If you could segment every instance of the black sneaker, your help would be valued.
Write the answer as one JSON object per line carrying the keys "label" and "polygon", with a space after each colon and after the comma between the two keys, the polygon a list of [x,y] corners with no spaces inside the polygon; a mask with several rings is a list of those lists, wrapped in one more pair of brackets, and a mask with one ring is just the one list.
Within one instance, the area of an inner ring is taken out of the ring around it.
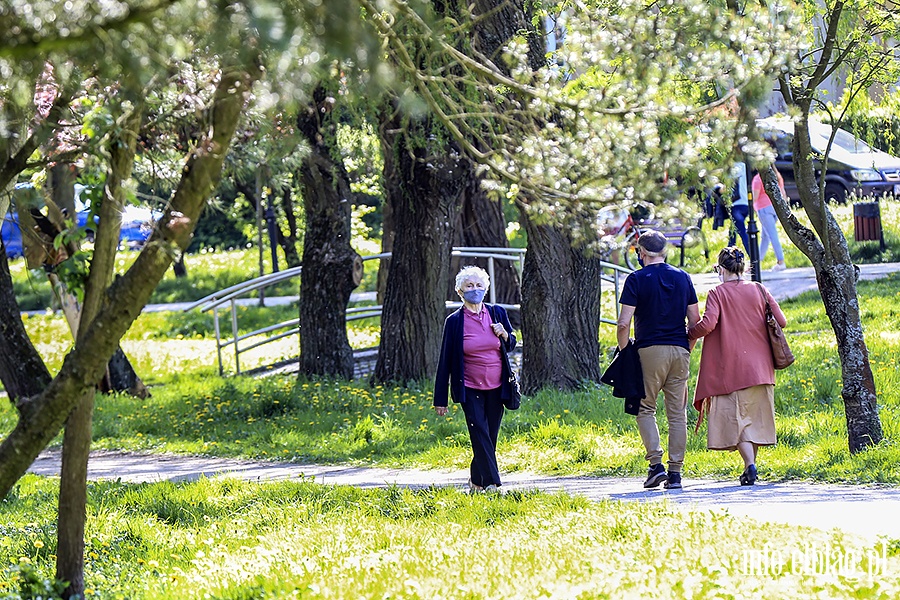
{"label": "black sneaker", "polygon": [[754,485],[758,477],[757,469],[754,464],[750,464],[745,470],[742,474],[739,479],[741,486],[749,486]]}
{"label": "black sneaker", "polygon": [[680,472],[669,472],[667,476],[667,480],[664,485],[665,489],[681,489],[682,487],[681,476]]}
{"label": "black sneaker", "polygon": [[648,470],[648,475],[643,485],[644,488],[655,488],[661,483],[667,481],[667,475],[665,469],[662,464],[658,464],[654,465],[651,465]]}

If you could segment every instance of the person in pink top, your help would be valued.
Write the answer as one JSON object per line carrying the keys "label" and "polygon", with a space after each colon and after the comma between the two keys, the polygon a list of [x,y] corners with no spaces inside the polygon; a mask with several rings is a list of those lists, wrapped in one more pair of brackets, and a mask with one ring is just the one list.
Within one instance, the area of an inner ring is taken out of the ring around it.
{"label": "person in pink top", "polygon": [[[777,229],[778,218],[771,201],[765,189],[759,171],[754,176],[751,185],[751,190],[754,201],[754,207],[757,212],[761,226],[761,232],[759,258],[760,262],[765,257],[770,241],[776,258],[777,264],[773,266],[772,271],[780,271],[785,269],[784,255]],[[787,199],[787,194],[784,187],[784,181],[780,173],[775,169],[778,179],[780,192],[783,198]]]}
{"label": "person in pink top", "polygon": [[705,412],[708,420],[707,447],[713,450],[737,450],[744,462],[744,470],[739,479],[741,485],[754,485],[758,475],[756,461],[758,447],[776,444],[774,400],[775,369],[768,337],[763,296],[767,298],[776,320],[783,328],[786,324],[785,316],[775,300],[764,286],[744,279],[746,261],[744,253],[731,245],[720,251],[716,268],[721,284],[709,291],[703,316],[689,331],[690,340],[703,339],[699,371],[693,405],[700,413],[698,428]]}
{"label": "person in pink top", "polygon": [[497,491],[501,484],[496,452],[499,431],[505,407],[513,397],[510,366],[503,353],[515,349],[516,340],[505,309],[498,305],[487,305],[483,301],[490,284],[489,275],[477,266],[468,266],[461,269],[455,280],[455,288],[464,305],[445,319],[442,343],[434,387],[433,405],[438,416],[448,415],[448,396],[461,405],[465,415],[473,451],[469,483],[472,491]]}

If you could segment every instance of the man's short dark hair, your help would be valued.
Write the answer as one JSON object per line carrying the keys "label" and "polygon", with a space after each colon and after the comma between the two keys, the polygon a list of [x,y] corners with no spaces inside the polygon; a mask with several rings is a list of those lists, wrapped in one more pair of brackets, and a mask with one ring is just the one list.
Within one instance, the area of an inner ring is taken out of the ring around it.
{"label": "man's short dark hair", "polygon": [[653,229],[642,230],[638,239],[638,243],[648,254],[659,255],[666,249],[667,240],[663,234]]}

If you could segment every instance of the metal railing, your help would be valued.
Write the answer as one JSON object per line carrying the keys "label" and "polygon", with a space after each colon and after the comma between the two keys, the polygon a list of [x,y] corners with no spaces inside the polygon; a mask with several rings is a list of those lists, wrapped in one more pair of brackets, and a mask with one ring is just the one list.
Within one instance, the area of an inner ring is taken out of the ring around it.
{"label": "metal railing", "polygon": [[[213,293],[185,307],[184,312],[193,310],[212,311],[216,341],[217,362],[220,375],[224,373],[223,350],[233,347],[236,374],[241,374],[240,355],[264,345],[292,335],[299,335],[299,317],[240,334],[238,323],[238,306],[256,303],[274,305],[297,302],[298,296],[255,298],[247,297],[278,283],[301,276],[302,267],[295,267],[283,271],[261,276]],[[461,247],[452,249],[452,256],[466,258],[486,258],[488,262],[487,272],[493,282],[495,279],[495,260],[514,261],[521,280],[526,249],[513,248]],[[603,262],[602,266],[604,270],[603,282],[612,286],[614,292],[616,319],[619,313],[618,300],[624,276],[631,272],[625,267]],[[382,316],[383,307],[379,305],[346,308],[346,321]],[[220,310],[225,305],[230,314],[231,337],[223,339]],[[351,294],[351,302],[369,301],[375,298],[374,292]],[[363,261],[390,258],[391,252],[362,257]],[[490,302],[496,305],[496,290],[492,286],[489,291]],[[520,305],[498,304],[508,310],[520,310]],[[462,306],[461,302],[447,301],[448,308]],[[601,323],[615,324],[616,320],[604,319],[601,314]],[[249,339],[267,336],[245,344]]]}

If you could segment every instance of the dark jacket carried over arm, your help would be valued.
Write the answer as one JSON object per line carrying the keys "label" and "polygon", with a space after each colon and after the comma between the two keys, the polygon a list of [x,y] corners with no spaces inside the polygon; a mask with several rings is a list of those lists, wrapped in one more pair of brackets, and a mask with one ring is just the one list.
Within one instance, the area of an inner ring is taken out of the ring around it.
{"label": "dark jacket carried over arm", "polygon": [[[448,392],[453,401],[459,403],[465,403],[464,366],[463,343],[464,324],[462,311],[466,309],[462,307],[449,315],[445,321],[440,355],[434,387],[433,406],[448,406]],[[507,352],[513,350],[517,343],[506,310],[498,305],[484,305],[491,312],[494,321],[502,324],[508,335],[508,340],[504,343],[500,338],[500,343],[504,344]],[[498,359],[501,363],[503,372],[501,390],[501,399],[508,400],[512,394],[507,369],[498,352]]]}
{"label": "dark jacket carried over arm", "polygon": [[640,402],[645,396],[643,377],[639,354],[634,344],[630,340],[628,344],[623,350],[617,350],[614,358],[601,377],[601,382],[613,387],[613,396],[625,399],[625,412],[632,415],[637,415]]}

